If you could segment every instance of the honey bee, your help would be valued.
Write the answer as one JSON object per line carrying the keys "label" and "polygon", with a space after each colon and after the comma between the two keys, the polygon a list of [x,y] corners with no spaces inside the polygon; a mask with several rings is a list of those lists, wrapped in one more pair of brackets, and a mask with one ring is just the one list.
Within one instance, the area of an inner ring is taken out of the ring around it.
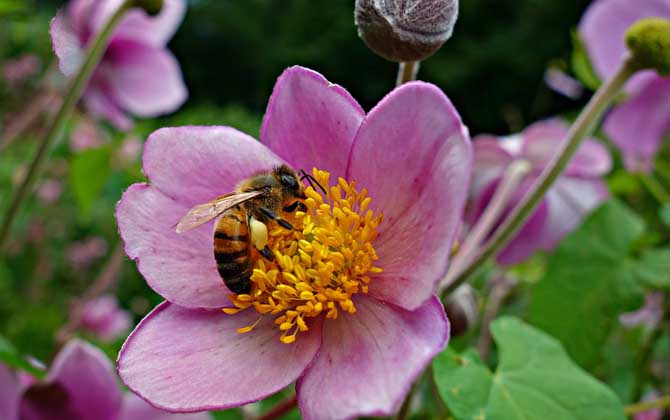
{"label": "honey bee", "polygon": [[253,270],[251,256],[253,246],[261,256],[271,261],[274,260],[274,255],[268,246],[268,232],[266,224],[272,220],[285,229],[293,230],[293,226],[281,216],[282,212],[306,211],[304,186],[300,181],[307,178],[311,185],[315,179],[301,170],[301,178],[288,166],[282,165],[269,172],[262,172],[242,181],[232,193],[221,196],[207,203],[194,206],[177,224],[176,231],[180,233],[193,229],[221,215],[215,226],[213,243],[218,272],[227,287],[235,294],[249,293],[251,289],[250,278]]}

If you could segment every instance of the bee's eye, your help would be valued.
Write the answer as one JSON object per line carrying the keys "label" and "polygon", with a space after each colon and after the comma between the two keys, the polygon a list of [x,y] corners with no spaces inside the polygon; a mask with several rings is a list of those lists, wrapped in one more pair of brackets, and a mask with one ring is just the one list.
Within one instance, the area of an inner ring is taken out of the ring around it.
{"label": "bee's eye", "polygon": [[280,176],[280,180],[283,186],[287,187],[291,189],[298,189],[298,183],[297,179],[293,176],[285,174]]}

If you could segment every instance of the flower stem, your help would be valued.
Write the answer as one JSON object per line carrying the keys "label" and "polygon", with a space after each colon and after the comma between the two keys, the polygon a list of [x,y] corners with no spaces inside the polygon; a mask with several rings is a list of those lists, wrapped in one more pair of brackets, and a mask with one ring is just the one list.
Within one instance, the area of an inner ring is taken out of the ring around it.
{"label": "flower stem", "polygon": [[396,82],[396,86],[400,86],[404,83],[415,80],[419,69],[420,61],[412,61],[408,62],[399,62],[397,81]]}
{"label": "flower stem", "polygon": [[444,295],[454,290],[472,274],[487,260],[495,255],[514,235],[531,214],[542,199],[547,191],[565,168],[577,150],[583,139],[590,134],[608,106],[615,98],[625,83],[638,69],[630,59],[626,59],[612,78],[602,85],[588,103],[572,126],[567,134],[567,139],[563,142],[552,161],[545,168],[528,193],[492,237],[466,267],[452,275],[453,281],[445,285]]}
{"label": "flower stem", "polygon": [[71,114],[76,104],[80,98],[105,50],[113,31],[127,10],[134,5],[134,0],[126,0],[108,21],[92,42],[86,54],[85,59],[80,69],[68,87],[67,92],[62,105],[38,147],[37,151],[21,184],[12,199],[3,219],[0,229],[0,252],[2,251],[14,220],[22,203],[27,196],[34,180],[45,158],[50,146],[62,136],[66,120]]}
{"label": "flower stem", "polygon": [[653,197],[661,204],[670,203],[670,193],[667,192],[664,187],[652,174],[644,173],[640,173],[639,178],[644,186]]}
{"label": "flower stem", "polygon": [[670,395],[667,395],[654,400],[641,402],[625,406],[624,409],[624,413],[629,416],[644,412],[649,410],[654,409],[670,407]]}
{"label": "flower stem", "polygon": [[297,399],[296,395],[292,395],[292,396],[285,400],[281,402],[276,406],[266,413],[257,418],[257,420],[273,420],[277,419],[286,414],[295,407],[297,406]]}

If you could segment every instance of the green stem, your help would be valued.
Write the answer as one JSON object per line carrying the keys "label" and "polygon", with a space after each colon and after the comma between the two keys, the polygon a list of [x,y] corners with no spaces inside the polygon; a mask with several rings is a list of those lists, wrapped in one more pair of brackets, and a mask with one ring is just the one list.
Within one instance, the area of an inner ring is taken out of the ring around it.
{"label": "green stem", "polygon": [[639,173],[639,177],[642,183],[651,195],[661,204],[670,203],[670,193],[668,193],[660,182],[651,174],[643,173]]}
{"label": "green stem", "polygon": [[80,98],[104,52],[114,29],[121,19],[126,11],[134,5],[134,0],[126,0],[109,20],[93,41],[85,56],[85,60],[75,77],[69,85],[62,105],[41,142],[25,176],[14,196],[5,214],[0,230],[0,252],[4,249],[5,242],[17,213],[26,197],[51,145],[61,137],[66,120],[71,114],[76,104]]}
{"label": "green stem", "polygon": [[397,80],[396,82],[396,86],[399,86],[405,83],[416,79],[419,67],[419,61],[412,61],[410,62],[403,62],[399,63]]}
{"label": "green stem", "polygon": [[495,255],[514,235],[535,209],[554,182],[558,178],[577,150],[584,138],[590,134],[606,109],[616,96],[625,83],[638,68],[629,60],[625,60],[613,77],[601,86],[583,110],[568,132],[566,141],[562,144],[555,157],[543,171],[532,187],[530,191],[488,242],[483,247],[476,257],[463,269],[454,276],[452,281],[445,286],[444,295],[451,293],[472,274],[487,260]]}
{"label": "green stem", "polygon": [[656,409],[670,407],[670,395],[667,395],[654,400],[636,403],[624,407],[624,413],[629,416],[630,416],[653,409]]}

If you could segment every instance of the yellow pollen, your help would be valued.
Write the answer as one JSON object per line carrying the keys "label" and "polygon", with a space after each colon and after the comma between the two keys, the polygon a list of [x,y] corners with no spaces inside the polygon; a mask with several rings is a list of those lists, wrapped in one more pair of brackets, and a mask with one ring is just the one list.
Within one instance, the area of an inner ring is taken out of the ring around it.
{"label": "yellow pollen", "polygon": [[[294,230],[288,230],[273,223],[268,225],[269,235],[269,246],[276,259],[271,262],[259,256],[253,260],[252,288],[249,294],[228,295],[235,308],[223,308],[225,314],[234,314],[252,306],[261,316],[270,315],[281,334],[280,341],[286,344],[294,343],[298,333],[310,330],[306,319],[323,316],[327,319],[336,319],[342,311],[353,315],[357,311],[352,297],[358,293],[367,293],[371,274],[381,273],[382,269],[373,264],[378,258],[372,243],[377,238],[377,229],[383,218],[381,213],[376,214],[369,208],[371,201],[365,189],[358,191],[354,182],[339,178],[334,186],[329,185],[330,173],[314,169],[313,177],[328,191],[325,195],[311,187],[305,188],[307,211],[282,215],[294,226]],[[250,326],[239,328],[238,333],[250,332],[260,320]]]}

